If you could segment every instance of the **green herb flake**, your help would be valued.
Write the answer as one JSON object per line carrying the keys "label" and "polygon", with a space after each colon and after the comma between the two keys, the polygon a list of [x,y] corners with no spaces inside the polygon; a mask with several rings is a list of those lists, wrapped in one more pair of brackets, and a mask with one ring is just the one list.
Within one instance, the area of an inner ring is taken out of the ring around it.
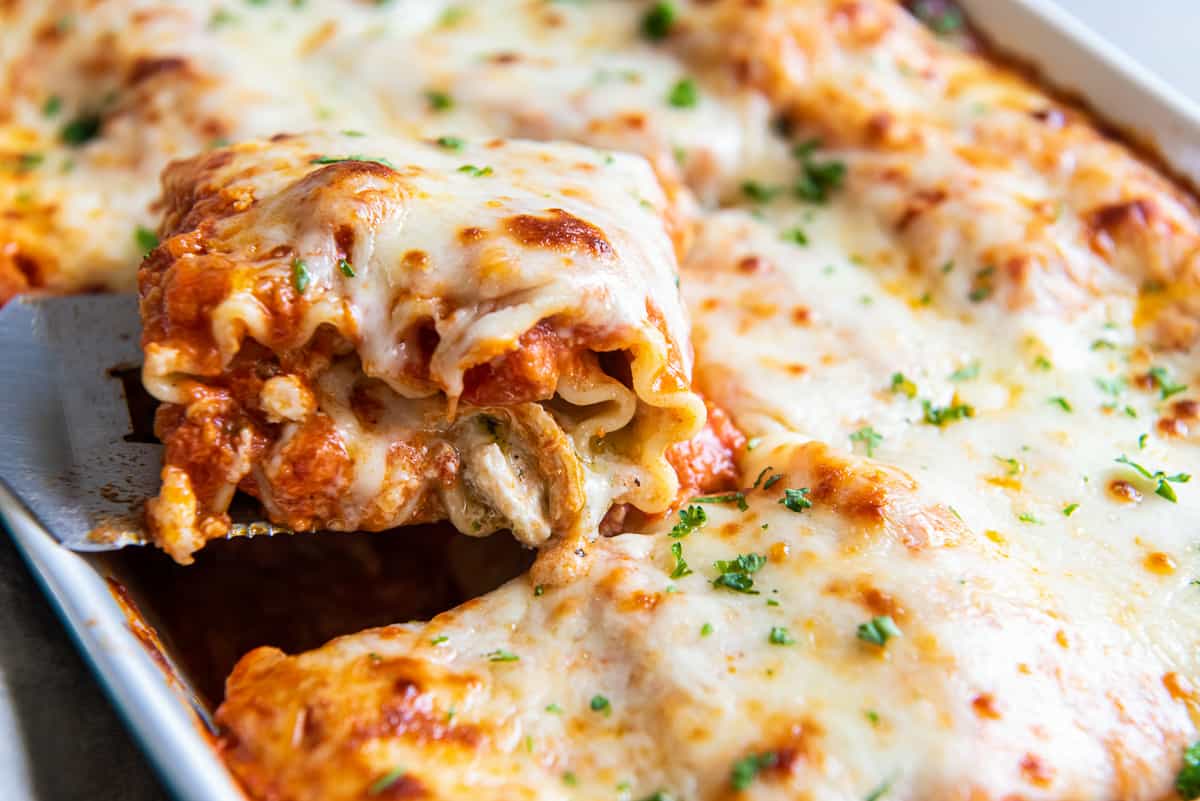
{"label": "green herb flake", "polygon": [[863,801],[877,801],[889,791],[891,786],[891,779],[883,782],[865,796]]}
{"label": "green herb flake", "polygon": [[747,440],[746,447],[747,451],[751,451],[755,449],[761,445],[762,441],[762,437],[754,437]]}
{"label": "green herb flake", "polygon": [[306,264],[303,259],[295,258],[292,263],[292,280],[295,290],[299,293],[303,294],[311,283],[311,277]]}
{"label": "green herb flake", "polygon": [[776,474],[769,477],[764,483],[762,489],[765,491],[769,490],[784,477],[783,474]]}
{"label": "green herb flake", "polygon": [[745,594],[759,594],[757,590],[753,590],[754,582],[751,574],[758,572],[767,562],[766,556],[752,553],[738,555],[734,560],[719,560],[713,563],[719,574],[712,582],[713,587],[722,587]]}
{"label": "green herb flake", "polygon": [[465,141],[461,138],[453,136],[440,136],[435,140],[437,145],[444,149],[456,152],[462,150],[465,145]]}
{"label": "green herb flake", "polygon": [[1161,399],[1165,400],[1174,395],[1186,391],[1188,387],[1186,384],[1178,384],[1173,382],[1166,368],[1158,366],[1151,367],[1148,373],[1155,385],[1160,389],[1161,395]]}
{"label": "green herb flake", "polygon": [[1064,396],[1054,396],[1048,399],[1049,403],[1056,405],[1065,412],[1070,413],[1074,410],[1069,401]]}
{"label": "green herb flake", "polygon": [[469,164],[459,166],[458,172],[466,173],[474,177],[484,177],[492,175],[494,170],[489,166],[479,167]]}
{"label": "green herb flake", "polygon": [[351,278],[355,277],[356,274],[351,263],[347,260],[343,258],[338,260],[338,270],[345,276]]}
{"label": "green herb flake", "polygon": [[911,399],[916,397],[918,390],[917,385],[905,377],[903,373],[897,372],[891,376],[890,383],[890,391],[894,394],[902,394]]}
{"label": "green herb flake", "polygon": [[800,226],[794,226],[782,232],[781,237],[783,241],[801,246],[806,246],[810,243],[806,233]]}
{"label": "green herb flake", "polygon": [[1039,370],[1048,371],[1053,369],[1053,364],[1049,359],[1042,355],[1038,355],[1033,362],[1034,367]]}
{"label": "green herb flake", "polygon": [[61,111],[62,105],[62,100],[60,96],[56,95],[51,95],[44,101],[42,108],[42,114],[47,117],[51,117],[55,116]]}
{"label": "green herb flake", "polygon": [[379,164],[395,170],[395,165],[385,158],[379,157],[374,157],[358,154],[350,154],[342,156],[317,156],[309,160],[309,164],[320,165],[325,165],[346,162],[365,162]]}
{"label": "green herb flake", "polygon": [[693,108],[699,103],[699,92],[695,80],[687,78],[678,81],[672,86],[667,96],[668,104],[676,108]]}
{"label": "green herb flake", "polygon": [[778,764],[779,758],[776,752],[771,751],[754,754],[750,754],[736,762],[731,769],[730,783],[734,790],[741,791],[748,789],[753,783],[760,772],[771,768]]}
{"label": "green herb flake", "polygon": [[794,193],[799,199],[813,203],[825,203],[833,191],[842,185],[846,172],[846,163],[837,160],[819,161],[815,158],[815,153],[821,144],[819,140],[813,139],[802,143],[793,148],[793,154],[801,163],[801,172],[794,186]]}
{"label": "green herb flake", "polygon": [[430,640],[430,644],[436,646],[448,641],[449,637],[445,635],[440,635],[435,637]]}
{"label": "green herb flake", "polygon": [[700,506],[689,506],[685,509],[681,509],[678,513],[680,520],[673,527],[669,533],[670,537],[678,539],[686,536],[702,526],[707,522],[707,512]]}
{"label": "green herb flake", "polygon": [[1130,467],[1147,479],[1156,482],[1155,494],[1173,503],[1177,503],[1177,496],[1171,483],[1186,483],[1190,481],[1190,474],[1180,473],[1168,476],[1162,471],[1150,471],[1141,465],[1130,460],[1123,454],[1114,461]]}
{"label": "green herb flake", "polygon": [[700,633],[701,637],[706,637],[710,636],[713,632],[713,627],[711,623],[706,622],[701,626]]}
{"label": "green herb flake", "polygon": [[405,776],[406,770],[401,767],[396,767],[376,780],[368,787],[367,794],[372,796],[380,794],[389,789]]}
{"label": "green herb flake", "polygon": [[849,438],[852,443],[863,443],[867,457],[873,457],[875,449],[879,446],[884,437],[871,426],[865,426],[849,434]]}
{"label": "green herb flake", "polygon": [[511,652],[504,649],[496,649],[486,655],[488,660],[492,662],[515,662],[520,660],[519,656]]}
{"label": "green herb flake", "polygon": [[980,361],[975,361],[954,371],[948,376],[948,380],[955,382],[960,382],[970,380],[977,378],[980,372]]}
{"label": "green herb flake", "polygon": [[155,230],[140,225],[135,228],[135,241],[144,256],[157,247],[160,242]]}
{"label": "green herb flake", "polygon": [[87,113],[79,116],[65,124],[60,130],[59,137],[62,142],[71,146],[78,147],[96,138],[100,133],[102,125],[102,118],[96,113]]}
{"label": "green herb flake", "polygon": [[800,513],[807,509],[812,508],[813,504],[807,497],[810,492],[809,488],[797,488],[799,489],[787,488],[784,495],[778,502],[793,512]]}
{"label": "green herb flake", "polygon": [[857,638],[863,641],[883,648],[890,639],[901,636],[902,633],[890,615],[876,616],[871,620],[858,626],[857,631]]}
{"label": "green herb flake", "polygon": [[1081,506],[1077,503],[1071,503],[1064,506],[1062,510],[1062,514],[1067,517],[1069,517]]}
{"label": "green herb flake", "polygon": [[692,501],[696,503],[721,504],[732,503],[736,503],[740,511],[747,511],[749,507],[746,501],[744,492],[738,492],[721,494],[719,495],[694,497]]}
{"label": "green herb flake", "polygon": [[1002,457],[997,454],[994,458],[1006,466],[1006,473],[1011,476],[1019,475],[1023,472],[1024,467],[1020,461],[1015,458],[1009,457]]}
{"label": "green herb flake", "polygon": [[1018,518],[1021,522],[1039,525],[1043,522],[1037,518],[1032,512],[1025,512],[1018,515]]}
{"label": "green herb flake", "polygon": [[534,587],[533,593],[535,597],[540,597],[544,595],[545,589],[544,585],[539,584]]}
{"label": "green herb flake", "polygon": [[563,712],[562,707],[555,703],[549,703],[545,708],[545,712],[552,714],[560,714]]}
{"label": "green herb flake", "polygon": [[741,185],[741,191],[747,198],[757,203],[767,203],[771,201],[783,191],[783,187],[773,186],[768,186],[757,181],[751,180],[746,180]]}
{"label": "green herb flake", "polygon": [[578,779],[575,773],[566,770],[562,775],[562,780],[564,784],[574,787],[578,785]]}
{"label": "green herb flake", "polygon": [[596,693],[590,700],[589,707],[592,711],[601,713],[606,716],[611,715],[612,708],[609,699],[602,695]]}
{"label": "green herb flake", "polygon": [[674,559],[674,566],[669,578],[676,579],[684,577],[693,573],[682,554],[682,543],[676,542],[671,544],[670,549],[672,555]]}
{"label": "green herb flake", "polygon": [[429,109],[440,112],[452,109],[454,105],[454,101],[451,95],[443,91],[435,90],[427,90],[424,95]]}
{"label": "green herb flake", "polygon": [[874,709],[864,710],[864,714],[867,719],[873,726],[877,726],[881,721],[880,715]]}
{"label": "green herb flake", "polygon": [[1176,777],[1175,786],[1176,790],[1182,799],[1189,801],[1200,797],[1200,740],[1184,750],[1182,765]]}
{"label": "green herb flake", "polygon": [[768,636],[768,640],[769,644],[786,646],[795,644],[795,640],[790,635],[786,628],[775,626],[770,629]]}
{"label": "green herb flake", "polygon": [[656,2],[644,15],[641,22],[641,32],[645,38],[655,41],[663,40],[670,34],[670,30],[675,21],[677,14],[674,5],[668,2]]}
{"label": "green herb flake", "polygon": [[934,406],[931,401],[922,399],[923,419],[925,423],[941,427],[951,423],[974,417],[975,411],[973,407],[968,404],[960,403],[953,403],[947,406],[941,407]]}

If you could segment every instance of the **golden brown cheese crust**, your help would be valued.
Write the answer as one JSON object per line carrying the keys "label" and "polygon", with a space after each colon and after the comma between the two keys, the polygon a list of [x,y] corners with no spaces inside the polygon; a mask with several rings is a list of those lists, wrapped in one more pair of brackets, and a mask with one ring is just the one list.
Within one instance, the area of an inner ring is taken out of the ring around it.
{"label": "golden brown cheese crust", "polygon": [[[593,545],[595,564],[587,577],[566,587],[538,589],[525,577],[428,622],[366,631],[292,658],[268,647],[253,651],[234,669],[218,718],[226,760],[254,797],[292,801],[385,797],[572,798],[647,797],[656,792],[687,798],[862,798],[882,787],[904,798],[1161,798],[1170,790],[1166,771],[1192,727],[1148,652],[1124,647],[1102,611],[1068,614],[1036,576],[969,529],[906,474],[816,444],[773,440],[746,467],[781,477],[744,490],[745,512],[733,502],[706,505],[708,520],[685,537],[622,535]],[[761,556],[748,593],[715,582],[723,570],[713,562],[741,554]],[[885,615],[897,630],[880,645],[858,628]],[[780,503],[799,487],[808,487],[812,507],[794,511]]]}
{"label": "golden brown cheese crust", "polygon": [[[346,135],[285,136],[214,151],[171,166],[164,175],[164,241],[143,263],[140,275],[147,386],[163,402],[155,429],[166,445],[165,494],[148,507],[156,540],[179,560],[230,528],[225,511],[235,486],[260,497],[273,521],[295,529],[378,529],[448,517],[471,534],[511,527],[526,544],[541,544],[555,531],[577,548],[614,503],[628,503],[649,514],[666,510],[679,490],[665,451],[699,431],[705,409],[690,390],[690,346],[675,280],[675,253],[663,196],[645,163],[575,147],[499,141],[450,149],[435,141],[378,140]],[[372,155],[344,154],[352,146]]]}

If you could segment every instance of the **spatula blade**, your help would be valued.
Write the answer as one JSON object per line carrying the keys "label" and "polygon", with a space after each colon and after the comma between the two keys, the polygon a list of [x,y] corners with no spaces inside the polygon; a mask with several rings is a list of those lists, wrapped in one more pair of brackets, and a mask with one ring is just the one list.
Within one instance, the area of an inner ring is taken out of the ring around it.
{"label": "spatula blade", "polygon": [[6,422],[0,429],[0,476],[25,502],[62,544],[77,550],[109,550],[145,541],[141,511],[144,500],[157,492],[162,446],[126,440],[133,430],[121,380],[112,371],[141,364],[139,316],[136,297],[131,294],[16,299],[0,310],[0,418]]}

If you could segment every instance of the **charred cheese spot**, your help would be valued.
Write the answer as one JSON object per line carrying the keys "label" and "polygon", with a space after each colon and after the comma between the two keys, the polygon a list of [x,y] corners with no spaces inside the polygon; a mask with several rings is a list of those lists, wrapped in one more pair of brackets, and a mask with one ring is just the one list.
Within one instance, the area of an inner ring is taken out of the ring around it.
{"label": "charred cheese spot", "polygon": [[594,225],[562,209],[552,208],[543,216],[524,214],[513,216],[503,221],[504,228],[516,241],[526,246],[545,248],[567,252],[586,251],[597,257],[612,256],[612,247],[602,231]]}

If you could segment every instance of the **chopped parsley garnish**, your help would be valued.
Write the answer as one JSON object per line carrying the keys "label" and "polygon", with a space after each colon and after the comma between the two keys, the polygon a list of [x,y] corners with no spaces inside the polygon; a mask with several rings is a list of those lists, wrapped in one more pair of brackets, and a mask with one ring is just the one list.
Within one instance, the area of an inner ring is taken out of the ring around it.
{"label": "chopped parsley garnish", "polygon": [[534,587],[533,593],[535,597],[540,597],[544,595],[545,589],[544,585],[539,584]]}
{"label": "chopped parsley garnish", "polygon": [[435,637],[430,640],[430,644],[435,646],[448,641],[449,637],[445,635],[440,635]]}
{"label": "chopped parsley garnish", "polygon": [[962,13],[957,7],[951,4],[929,0],[919,0],[911,5],[913,15],[936,34],[940,36],[947,36],[962,30],[965,23]]}
{"label": "chopped parsley garnish", "polygon": [[670,537],[678,539],[686,536],[705,524],[707,520],[706,510],[699,506],[689,506],[685,509],[678,510],[680,521],[675,524],[669,533]]}
{"label": "chopped parsley garnish", "polygon": [[599,712],[605,715],[610,715],[612,710],[610,701],[603,695],[597,694],[592,697],[588,705],[592,711]]}
{"label": "chopped parsley garnish", "polygon": [[1190,801],[1200,797],[1200,740],[1184,750],[1182,766],[1176,778],[1175,787],[1181,798]]}
{"label": "chopped parsley garnish", "polygon": [[545,707],[545,711],[551,714],[561,714],[563,710],[558,704],[554,703],[550,703]]}
{"label": "chopped parsley garnish", "polygon": [[978,303],[984,300],[990,296],[994,290],[993,278],[995,271],[994,267],[989,266],[982,269],[977,272],[974,277],[971,288],[968,294],[968,299],[972,302]]}
{"label": "chopped parsley garnish", "polygon": [[805,231],[800,226],[794,226],[782,232],[781,237],[784,241],[801,246],[805,246],[809,244],[809,240]]}
{"label": "chopped parsley garnish", "polygon": [[746,449],[749,451],[753,450],[761,445],[762,441],[762,437],[754,437],[747,440]]}
{"label": "chopped parsley garnish", "polygon": [[857,633],[858,639],[883,648],[891,638],[901,636],[901,632],[890,615],[876,616],[871,620],[858,626]]}
{"label": "chopped parsley garnish", "polygon": [[466,141],[461,138],[452,136],[442,136],[435,139],[438,146],[451,151],[460,151],[464,146]]}
{"label": "chopped parsley garnish", "polygon": [[562,775],[562,781],[569,786],[576,786],[578,783],[578,779],[575,773],[566,770]]}
{"label": "chopped parsley garnish", "polygon": [[891,784],[891,780],[886,780],[866,795],[863,801],[877,801],[890,790]]}
{"label": "chopped parsley garnish", "polygon": [[457,5],[446,8],[441,15],[438,21],[439,27],[446,28],[452,27],[465,18],[469,13],[469,9]]}
{"label": "chopped parsley garnish", "polygon": [[[642,801],[674,801],[672,796],[664,791],[660,790],[641,800]],[[622,789],[619,786],[618,789]]]}
{"label": "chopped parsley garnish", "polygon": [[874,451],[883,440],[883,436],[870,426],[865,426],[855,431],[848,436],[852,443],[863,443],[868,457],[873,457]]}
{"label": "chopped parsley garnish", "polygon": [[911,399],[916,396],[918,390],[916,384],[905,377],[903,373],[897,372],[891,376],[890,385],[891,392],[895,394],[902,394]]}
{"label": "chopped parsley garnish", "polygon": [[146,227],[140,225],[135,228],[135,240],[144,256],[158,246],[159,240],[155,231]]}
{"label": "chopped parsley garnish", "polygon": [[700,630],[700,634],[702,637],[706,637],[712,634],[713,630],[712,624],[707,622],[702,625]]}
{"label": "chopped parsley garnish", "polygon": [[1177,384],[1172,381],[1166,368],[1157,367],[1151,367],[1148,373],[1155,385],[1160,389],[1161,395],[1161,399],[1165,400],[1174,395],[1186,391],[1188,387],[1186,384]]}
{"label": "chopped parsley garnish", "polygon": [[667,96],[667,101],[673,108],[693,108],[699,103],[699,92],[695,80],[686,78],[678,81],[672,86]]}
{"label": "chopped parsley garnish", "polygon": [[[773,468],[772,466],[767,466],[759,473],[752,485],[751,489],[758,489],[766,476],[772,472]],[[765,490],[768,487],[764,487]]]}
{"label": "chopped parsley garnish", "polygon": [[872,709],[866,709],[864,714],[868,720],[873,726],[877,726],[880,722],[881,718],[878,712]]}
{"label": "chopped parsley garnish", "polygon": [[62,142],[72,146],[80,146],[90,141],[99,135],[102,125],[101,117],[96,113],[83,114],[68,122],[61,128],[59,136]]}
{"label": "chopped parsley garnish", "polygon": [[768,186],[753,180],[747,180],[742,183],[741,188],[743,194],[751,200],[757,203],[766,203],[771,201],[783,191],[783,188],[778,186]]}
{"label": "chopped parsley garnish", "polygon": [[1041,524],[1041,522],[1032,512],[1025,512],[1018,515],[1018,519],[1022,522],[1032,524]]}
{"label": "chopped parsley garnish", "polygon": [[492,175],[493,171],[490,166],[478,167],[474,165],[469,164],[458,167],[458,172],[469,174],[475,177],[484,177]]}
{"label": "chopped parsley garnish", "polygon": [[740,492],[728,493],[719,495],[695,497],[691,500],[696,503],[706,503],[715,504],[736,503],[740,511],[745,511],[749,508],[746,502],[744,492]]}
{"label": "chopped parsley garnish", "polygon": [[406,774],[406,770],[401,767],[396,767],[373,782],[368,789],[368,795],[379,795],[391,787]]}
{"label": "chopped parsley garnish", "polygon": [[1063,507],[1062,512],[1063,516],[1069,517],[1081,506],[1077,503],[1070,503]]}
{"label": "chopped parsley garnish", "polygon": [[358,138],[367,136],[365,132],[359,130],[349,129],[344,129],[339,132],[345,136]]}
{"label": "chopped parsley garnish", "polygon": [[42,107],[43,116],[50,117],[56,116],[62,108],[62,100],[60,96],[56,95],[52,95],[47,98]]}
{"label": "chopped parsley garnish", "polygon": [[674,567],[670,575],[671,579],[678,579],[693,573],[682,554],[682,543],[676,542],[671,544],[670,549],[674,559]]}
{"label": "chopped parsley garnish", "polygon": [[1104,393],[1111,396],[1116,397],[1120,396],[1125,389],[1126,383],[1122,378],[1111,379],[1097,378],[1095,382],[1098,388]]}
{"label": "chopped parsley garnish", "polygon": [[670,34],[670,29],[676,18],[676,11],[672,3],[666,2],[657,2],[646,12],[642,19],[641,26],[642,34],[648,39],[657,41],[665,38]]}
{"label": "chopped parsley garnish", "polygon": [[825,203],[833,191],[840,187],[845,177],[846,167],[844,162],[836,160],[820,162],[814,157],[814,153],[821,146],[820,140],[813,139],[798,145],[793,149],[793,155],[801,161],[801,173],[794,187],[794,193],[800,199],[814,203]]}
{"label": "chopped parsley garnish", "polygon": [[813,504],[807,497],[810,491],[809,488],[787,488],[784,492],[784,497],[777,501],[791,511],[800,513],[807,509],[812,508]]}
{"label": "chopped parsley garnish", "polygon": [[1149,433],[1144,433],[1138,436],[1137,442],[1139,450],[1144,449],[1149,436]]}
{"label": "chopped parsley garnish", "polygon": [[1049,359],[1042,355],[1038,355],[1034,360],[1033,364],[1035,368],[1047,371],[1053,369],[1053,364]]}
{"label": "chopped parsley garnish", "polygon": [[338,260],[338,269],[345,277],[355,277],[356,274],[350,262],[344,258]]}
{"label": "chopped parsley garnish", "polygon": [[303,294],[311,283],[311,277],[306,264],[302,259],[297,258],[292,261],[292,278],[293,284],[297,292]]}
{"label": "chopped parsley garnish", "polygon": [[1011,476],[1021,474],[1024,468],[1021,462],[1015,458],[1009,457],[1002,457],[997,455],[994,458],[1004,464],[1005,464],[1007,474]]}
{"label": "chopped parsley garnish", "polygon": [[1059,406],[1064,412],[1071,413],[1073,408],[1069,401],[1064,396],[1054,396],[1048,399],[1049,403]]}
{"label": "chopped parsley garnish", "polygon": [[445,111],[453,108],[454,104],[453,97],[444,91],[434,90],[427,90],[425,93],[425,98],[430,109],[436,111]]}
{"label": "chopped parsley garnish", "polygon": [[768,637],[768,643],[775,645],[790,645],[795,644],[795,640],[790,635],[787,628],[775,626],[770,629]]}
{"label": "chopped parsley garnish", "polygon": [[517,655],[504,649],[496,649],[486,655],[489,661],[494,662],[512,662],[519,661],[520,657]]}
{"label": "chopped parsley garnish", "polygon": [[1123,454],[1114,461],[1128,466],[1132,468],[1146,479],[1156,482],[1155,494],[1173,503],[1177,503],[1177,496],[1171,483],[1186,483],[1190,481],[1190,474],[1180,473],[1168,476],[1162,471],[1151,472],[1141,465],[1130,460]]}
{"label": "chopped parsley garnish", "polygon": [[1102,350],[1114,350],[1117,348],[1116,344],[1108,340],[1100,338],[1093,341],[1090,346],[1090,350],[1095,351]]}
{"label": "chopped parsley garnish", "polygon": [[342,156],[317,156],[310,160],[310,164],[324,165],[345,162],[363,162],[376,163],[394,169],[396,168],[392,163],[385,158],[379,157],[372,157],[359,154],[350,154]]}
{"label": "chopped parsley garnish", "polygon": [[783,474],[775,474],[767,478],[762,487],[764,491],[768,490],[783,478]]}
{"label": "chopped parsley garnish", "polygon": [[923,412],[923,422],[940,427],[950,423],[973,417],[975,413],[974,408],[968,404],[956,402],[944,407],[935,407],[930,400],[921,400]]}
{"label": "chopped parsley garnish", "polygon": [[980,369],[980,362],[975,361],[954,371],[948,376],[948,380],[958,382],[975,379],[979,375]]}
{"label": "chopped parsley garnish", "polygon": [[734,560],[719,560],[713,563],[719,574],[712,582],[713,587],[724,587],[731,590],[747,594],[759,594],[757,590],[753,589],[754,584],[752,574],[760,570],[767,562],[766,556],[752,553],[738,555]]}
{"label": "chopped parsley garnish", "polygon": [[779,758],[776,752],[770,751],[755,754],[751,754],[737,761],[732,767],[730,777],[730,785],[737,791],[748,789],[761,771],[771,768],[778,764]]}

